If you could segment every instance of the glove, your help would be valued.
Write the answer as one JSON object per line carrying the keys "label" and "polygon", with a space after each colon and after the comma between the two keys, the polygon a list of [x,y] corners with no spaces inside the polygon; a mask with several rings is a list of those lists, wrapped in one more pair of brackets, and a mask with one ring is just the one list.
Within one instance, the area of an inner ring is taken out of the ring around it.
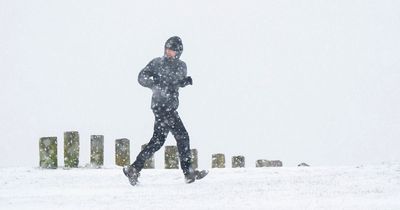
{"label": "glove", "polygon": [[183,87],[187,86],[188,85],[192,85],[193,83],[193,81],[191,77],[189,76],[180,81],[180,86]]}
{"label": "glove", "polygon": [[152,76],[153,84],[156,85],[157,85],[161,83],[161,80],[159,75],[154,75]]}

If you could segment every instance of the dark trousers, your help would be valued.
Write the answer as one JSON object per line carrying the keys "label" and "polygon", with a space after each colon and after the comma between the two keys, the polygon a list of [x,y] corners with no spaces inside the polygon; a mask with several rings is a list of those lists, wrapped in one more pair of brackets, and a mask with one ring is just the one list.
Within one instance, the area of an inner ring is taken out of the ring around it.
{"label": "dark trousers", "polygon": [[150,141],[147,145],[138,155],[135,161],[132,165],[139,172],[144,166],[145,161],[150,158],[153,154],[161,148],[165,142],[167,136],[170,131],[174,136],[176,140],[180,159],[180,164],[184,174],[188,174],[191,167],[191,153],[190,149],[189,136],[179,116],[177,111],[167,111],[160,109],[154,109],[153,112],[155,116],[154,131],[153,136]]}

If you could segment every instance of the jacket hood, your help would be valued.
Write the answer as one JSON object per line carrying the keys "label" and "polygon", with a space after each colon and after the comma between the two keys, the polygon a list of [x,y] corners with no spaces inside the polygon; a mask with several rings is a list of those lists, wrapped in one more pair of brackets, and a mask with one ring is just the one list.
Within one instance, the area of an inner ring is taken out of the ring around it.
{"label": "jacket hood", "polygon": [[181,38],[177,36],[173,36],[167,40],[165,44],[164,51],[168,48],[176,52],[176,58],[178,58],[179,59],[183,51],[183,46]]}

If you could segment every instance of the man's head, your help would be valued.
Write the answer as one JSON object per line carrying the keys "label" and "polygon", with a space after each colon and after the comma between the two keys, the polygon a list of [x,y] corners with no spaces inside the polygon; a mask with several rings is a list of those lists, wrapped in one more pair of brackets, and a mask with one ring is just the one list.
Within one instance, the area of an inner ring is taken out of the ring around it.
{"label": "man's head", "polygon": [[165,44],[165,55],[169,58],[179,58],[181,55],[183,51],[183,47],[182,40],[177,36],[175,36],[168,39]]}

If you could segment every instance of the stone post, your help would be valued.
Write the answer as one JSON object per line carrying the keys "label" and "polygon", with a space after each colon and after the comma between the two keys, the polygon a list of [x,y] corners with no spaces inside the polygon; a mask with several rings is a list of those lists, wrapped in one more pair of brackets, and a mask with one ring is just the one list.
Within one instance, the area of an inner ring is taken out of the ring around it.
{"label": "stone post", "polygon": [[278,160],[272,160],[271,162],[271,166],[274,167],[282,167],[283,165],[282,161]]}
{"label": "stone post", "polygon": [[126,166],[130,164],[130,143],[129,139],[123,138],[121,139],[119,139],[115,140],[115,161],[116,165],[121,166]]}
{"label": "stone post", "polygon": [[232,168],[244,168],[245,166],[245,157],[243,156],[233,156],[232,159]]}
{"label": "stone post", "polygon": [[104,165],[104,136],[102,135],[91,135],[91,147],[90,162],[92,167],[93,167],[99,168]]}
{"label": "stone post", "polygon": [[212,157],[212,168],[225,168],[225,155],[220,153],[218,154],[213,154]]}
{"label": "stone post", "polygon": [[177,146],[165,146],[165,169],[178,169],[179,167],[178,151]]}
{"label": "stone post", "polygon": [[[155,164],[154,155],[152,155],[149,159],[145,161],[144,168],[145,169],[153,169],[155,168]],[[142,145],[141,149],[143,150],[146,146],[148,144],[143,144],[145,145]]]}
{"label": "stone post", "polygon": [[271,161],[270,161],[263,159],[259,159],[261,160],[257,160],[256,163],[256,167],[270,167],[272,166]]}
{"label": "stone post", "polygon": [[39,148],[40,162],[39,164],[40,168],[49,169],[55,169],[58,167],[57,152],[57,137],[42,137],[44,138],[40,138],[39,144]]}
{"label": "stone post", "polygon": [[69,168],[77,168],[79,164],[79,153],[80,149],[79,146],[79,133],[76,131],[70,131],[68,132],[64,132],[64,167]]}
{"label": "stone post", "polygon": [[306,163],[303,162],[303,163],[298,164],[298,167],[309,167],[310,165]]}
{"label": "stone post", "polygon": [[197,149],[191,149],[191,164],[193,169],[197,169],[198,167],[198,153]]}

